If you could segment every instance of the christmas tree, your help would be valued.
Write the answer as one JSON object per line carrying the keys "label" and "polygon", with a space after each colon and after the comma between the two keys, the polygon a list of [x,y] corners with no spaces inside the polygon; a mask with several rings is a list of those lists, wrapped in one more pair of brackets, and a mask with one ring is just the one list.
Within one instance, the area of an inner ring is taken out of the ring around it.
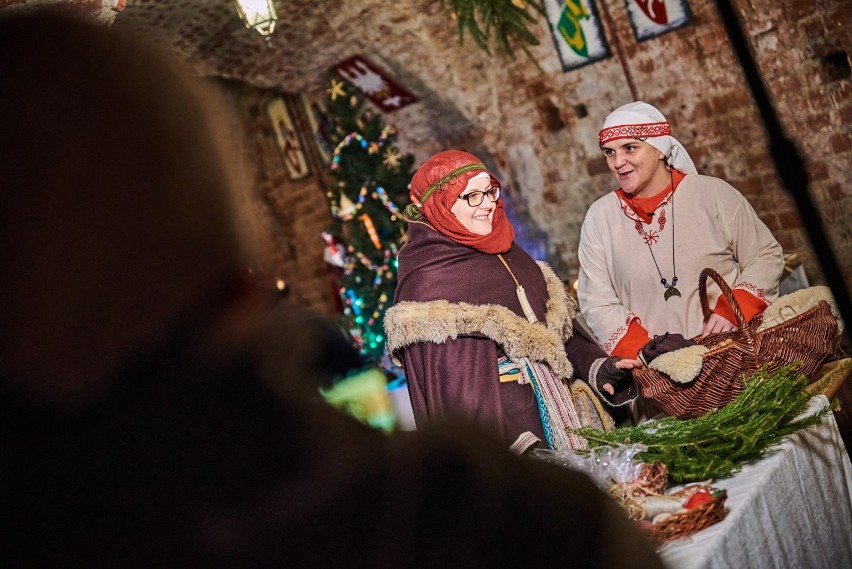
{"label": "christmas tree", "polygon": [[385,310],[391,306],[397,281],[397,253],[402,244],[406,226],[401,214],[409,202],[408,189],[414,157],[402,154],[394,145],[396,131],[392,126],[384,125],[381,116],[366,106],[363,96],[357,88],[336,74],[330,76],[326,108],[332,131],[327,134],[334,146],[330,168],[334,181],[328,193],[333,222],[324,236],[328,249],[325,259],[339,268],[338,290],[342,303],[342,325],[364,357],[377,363],[387,370],[395,370],[386,354],[383,324]]}

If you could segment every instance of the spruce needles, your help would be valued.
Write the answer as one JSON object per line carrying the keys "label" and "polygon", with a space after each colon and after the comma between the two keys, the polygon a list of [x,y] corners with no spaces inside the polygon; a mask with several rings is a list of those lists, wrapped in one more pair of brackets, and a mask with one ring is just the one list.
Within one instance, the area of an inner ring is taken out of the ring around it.
{"label": "spruce needles", "polygon": [[[489,44],[493,40],[497,44],[500,54],[513,60],[515,56],[515,48],[520,48],[531,60],[536,61],[528,47],[540,45],[535,33],[527,27],[536,23],[536,16],[545,14],[544,9],[538,2],[527,2],[523,0],[441,0],[441,6],[452,14],[457,21],[460,43],[463,43],[466,31],[484,52],[491,55]],[[528,13],[528,8],[532,9],[533,14]]]}
{"label": "spruce needles", "polygon": [[771,373],[764,367],[753,374],[743,378],[744,390],[738,397],[724,407],[698,418],[686,420],[668,417],[632,427],[624,427],[605,432],[590,428],[578,429],[578,434],[586,438],[591,448],[607,445],[630,444],[644,444],[648,449],[636,455],[636,459],[648,463],[662,462],[667,466],[670,478],[675,484],[729,477],[739,471],[743,464],[761,459],[772,446],[799,430],[819,423],[830,410],[828,406],[815,414],[802,417],[813,394],[804,389],[809,381],[804,375],[797,373],[795,364],[789,364]]}

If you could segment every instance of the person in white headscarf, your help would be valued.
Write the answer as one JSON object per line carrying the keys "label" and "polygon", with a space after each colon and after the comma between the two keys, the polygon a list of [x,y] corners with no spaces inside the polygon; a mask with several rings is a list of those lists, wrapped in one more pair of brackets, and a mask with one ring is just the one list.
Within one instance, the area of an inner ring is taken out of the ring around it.
{"label": "person in white headscarf", "polygon": [[718,272],[732,288],[734,297],[748,322],[777,297],[783,268],[782,248],[742,194],[723,180],[698,174],[693,162],[683,145],[671,135],[671,127],[659,109],[638,100],[616,109],[606,119],[599,136],[599,144],[620,187],[593,202],[582,225],[578,255],[580,264],[578,299],[583,316],[603,349],[614,357],[640,359],[645,364],[660,352],[655,337],[669,334],[668,346],[673,349],[687,345],[696,337],[736,330],[738,323],[729,304],[713,281],[708,279],[708,295],[713,314],[705,321],[700,304],[698,288],[699,273],[708,266]]}

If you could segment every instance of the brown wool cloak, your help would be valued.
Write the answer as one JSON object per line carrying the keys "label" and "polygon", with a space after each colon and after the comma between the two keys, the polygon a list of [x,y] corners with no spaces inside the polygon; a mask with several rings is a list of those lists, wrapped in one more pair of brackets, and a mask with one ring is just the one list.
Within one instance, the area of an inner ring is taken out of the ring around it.
{"label": "brown wool cloak", "polygon": [[577,304],[567,293],[563,284],[547,264],[534,261],[516,242],[503,257],[517,280],[523,287],[539,322],[530,324],[525,317],[516,293],[515,281],[496,255],[483,253],[455,242],[420,221],[409,225],[410,242],[401,249],[399,256],[399,277],[394,306],[384,316],[389,351],[401,361],[406,373],[416,423],[421,427],[441,417],[461,416],[496,434],[509,446],[526,430],[545,440],[533,390],[529,385],[500,381],[497,365],[498,356],[504,353],[513,359],[521,357],[548,364],[557,377],[567,381],[573,376],[575,366],[587,372],[592,362],[605,355],[599,347],[586,339],[574,337],[572,324]]}

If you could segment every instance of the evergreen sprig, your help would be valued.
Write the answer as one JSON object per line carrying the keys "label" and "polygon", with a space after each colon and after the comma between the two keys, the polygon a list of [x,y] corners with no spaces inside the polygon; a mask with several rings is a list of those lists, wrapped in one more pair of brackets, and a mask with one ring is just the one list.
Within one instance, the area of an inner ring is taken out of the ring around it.
{"label": "evergreen sprig", "polygon": [[520,0],[441,0],[441,7],[452,12],[457,21],[460,45],[464,43],[465,33],[468,33],[482,50],[491,55],[489,44],[493,38],[501,54],[513,60],[516,48],[520,48],[531,60],[536,61],[527,47],[539,45],[539,40],[527,26],[536,23],[536,17],[528,12],[530,5],[539,16],[545,13],[537,1],[528,2]]}
{"label": "evergreen sprig", "polygon": [[590,448],[607,445],[630,444],[644,444],[648,449],[636,455],[636,459],[648,463],[665,463],[673,483],[684,483],[729,477],[739,471],[744,464],[760,459],[768,453],[769,449],[786,437],[802,429],[819,423],[831,409],[827,407],[814,414],[803,416],[813,394],[806,389],[808,378],[797,372],[796,364],[790,364],[770,373],[765,366],[750,376],[743,377],[744,389],[740,395],[726,406],[695,419],[683,420],[672,417],[651,421],[632,427],[624,427],[605,432],[590,428],[579,429],[577,433],[587,439]]}

